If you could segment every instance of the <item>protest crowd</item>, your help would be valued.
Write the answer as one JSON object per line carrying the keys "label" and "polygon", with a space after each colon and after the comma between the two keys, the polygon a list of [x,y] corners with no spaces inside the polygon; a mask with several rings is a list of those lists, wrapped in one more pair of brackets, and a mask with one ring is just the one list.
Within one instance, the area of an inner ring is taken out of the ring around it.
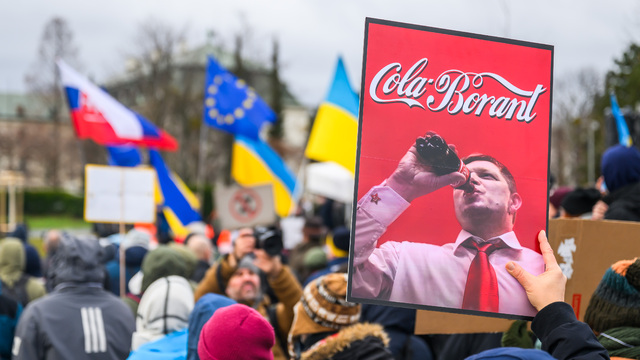
{"label": "protest crowd", "polygon": [[[203,217],[192,206],[157,151],[177,148],[176,140],[115,101],[63,62],[58,63],[75,126],[79,137],[91,137],[80,134],[86,116],[102,116],[98,110],[118,110],[118,116],[140,127],[140,139],[107,138],[94,141],[102,145],[148,145],[149,163],[154,170],[165,204],[156,203],[155,224],[94,222],[91,233],[70,232],[62,228],[48,229],[41,237],[42,248],[34,247],[28,224],[20,223],[0,235],[0,359],[31,360],[107,359],[274,360],[428,360],[539,359],[576,360],[605,359],[640,359],[640,260],[634,252],[610,265],[587,303],[584,321],[579,321],[575,309],[565,301],[566,277],[542,228],[536,238],[544,263],[544,272],[534,276],[516,261],[509,261],[501,270],[526,296],[535,314],[531,322],[510,319],[510,328],[502,332],[417,334],[418,310],[377,301],[353,302],[349,293],[354,244],[350,205],[327,196],[295,197],[295,178],[285,170],[284,162],[259,137],[261,123],[275,121],[275,115],[252,91],[208,58],[205,123],[229,126],[221,130],[235,134],[234,147],[245,163],[251,163],[250,154],[263,157],[256,163],[268,166],[276,209],[281,205],[279,196],[286,193],[290,209],[279,211],[275,222],[223,228],[218,216],[229,210],[219,208]],[[616,145],[606,149],[601,160],[601,177],[594,188],[572,188],[549,183],[549,219],[587,219],[594,222],[619,221],[640,222],[640,150],[634,146]],[[234,100],[247,108],[234,107],[234,116],[255,110],[268,119],[239,130],[212,114],[226,85]],[[356,121],[359,105],[357,94],[329,96]],[[142,165],[139,153],[125,162],[117,149],[109,148],[110,164],[121,167]],[[476,182],[482,169],[467,174],[466,183]],[[236,183],[243,185],[242,172],[233,171]],[[179,234],[173,226],[177,219],[183,226]],[[373,193],[370,201],[378,205],[379,193]],[[346,166],[354,174],[354,156]],[[520,112],[531,112],[532,107],[521,106]],[[490,257],[478,247],[473,252]],[[352,129],[354,138],[358,131],[354,120]],[[540,84],[534,96],[544,93]],[[510,212],[510,227],[516,221]],[[451,182],[437,188],[456,186]],[[90,97],[95,104],[83,102]]]}
{"label": "protest crowd", "polygon": [[[538,311],[528,332],[525,321],[517,321],[504,333],[438,335],[414,335],[416,310],[346,301],[350,232],[343,213],[335,217],[331,200],[311,213],[299,213],[304,225],[298,231],[300,242],[292,248],[283,247],[283,230],[278,226],[219,230],[201,222],[188,225],[192,232],[184,239],[172,239],[170,233],[159,236],[145,228],[128,225],[124,234],[110,224],[95,224],[92,236],[75,236],[58,229],[44,233],[44,257],[30,250],[26,225],[21,225],[0,240],[0,355],[2,359],[378,359],[573,359],[640,358],[640,259],[620,260],[606,272],[590,301],[584,323],[577,320],[571,307],[563,302],[565,279],[543,232],[538,236],[547,271],[535,278],[516,264],[508,266],[509,271],[526,289],[530,302]],[[640,150],[615,145],[604,154],[602,167],[608,193],[602,194],[586,189],[556,189],[550,199],[559,216],[583,216],[590,212],[593,219],[617,219],[637,221],[640,215],[633,197],[640,184]],[[119,255],[125,254],[125,293],[120,293]],[[223,241],[230,241],[231,246],[219,247]]]}

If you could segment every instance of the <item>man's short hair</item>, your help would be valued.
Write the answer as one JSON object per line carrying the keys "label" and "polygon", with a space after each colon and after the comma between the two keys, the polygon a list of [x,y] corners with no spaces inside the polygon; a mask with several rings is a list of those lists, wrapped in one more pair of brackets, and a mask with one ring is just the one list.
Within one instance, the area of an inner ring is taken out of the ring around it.
{"label": "man's short hair", "polygon": [[516,182],[513,176],[506,166],[495,158],[489,155],[479,154],[472,154],[462,159],[465,165],[477,161],[484,161],[491,162],[499,168],[501,173],[505,178],[508,184],[509,189],[512,194],[517,192]]}

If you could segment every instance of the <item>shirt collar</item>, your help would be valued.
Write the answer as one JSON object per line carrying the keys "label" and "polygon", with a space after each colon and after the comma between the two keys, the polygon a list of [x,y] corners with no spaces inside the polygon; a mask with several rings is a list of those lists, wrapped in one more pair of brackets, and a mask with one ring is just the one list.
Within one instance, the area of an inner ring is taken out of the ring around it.
{"label": "shirt collar", "polygon": [[454,244],[454,252],[458,250],[464,243],[467,239],[471,237],[475,239],[479,242],[491,241],[495,239],[500,238],[505,245],[509,248],[517,250],[522,250],[522,246],[520,245],[518,240],[514,232],[512,231],[503,234],[492,238],[487,240],[484,240],[472,234],[465,230],[461,230]]}

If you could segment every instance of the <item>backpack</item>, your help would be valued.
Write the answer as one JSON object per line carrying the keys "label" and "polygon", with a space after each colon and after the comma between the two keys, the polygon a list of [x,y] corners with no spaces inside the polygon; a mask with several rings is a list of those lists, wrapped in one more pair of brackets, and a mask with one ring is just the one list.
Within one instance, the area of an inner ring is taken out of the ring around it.
{"label": "backpack", "polygon": [[13,287],[8,286],[4,281],[0,280],[2,288],[2,294],[20,303],[22,307],[26,306],[29,301],[29,297],[26,288],[26,284],[30,277],[29,275],[23,273],[16,283],[14,283]]}

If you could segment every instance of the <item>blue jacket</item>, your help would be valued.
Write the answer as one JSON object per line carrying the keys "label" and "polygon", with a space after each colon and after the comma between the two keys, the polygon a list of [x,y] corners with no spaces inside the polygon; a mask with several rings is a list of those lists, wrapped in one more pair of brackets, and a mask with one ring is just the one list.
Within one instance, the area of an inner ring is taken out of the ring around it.
{"label": "blue jacket", "polygon": [[0,291],[0,359],[10,359],[15,329],[22,311],[22,305],[18,302],[2,294],[1,288]]}
{"label": "blue jacket", "polygon": [[185,329],[173,332],[155,341],[147,343],[139,347],[136,351],[132,351],[127,359],[132,360],[144,360],[148,359],[157,360],[185,360],[187,357],[187,348],[188,330],[186,327]]}

